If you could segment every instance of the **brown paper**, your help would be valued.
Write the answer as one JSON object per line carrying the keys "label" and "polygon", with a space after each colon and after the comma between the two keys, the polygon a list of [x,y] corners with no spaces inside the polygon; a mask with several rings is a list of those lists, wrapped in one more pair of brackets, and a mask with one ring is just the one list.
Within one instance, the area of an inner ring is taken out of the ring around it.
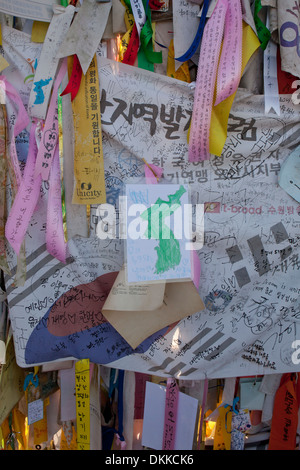
{"label": "brown paper", "polygon": [[163,302],[166,282],[165,281],[149,284],[140,284],[132,283],[128,284],[126,281],[126,272],[124,268],[120,270],[120,271],[116,279],[105,303],[104,308],[108,310],[135,311],[150,311],[159,308]]}
{"label": "brown paper", "polygon": [[[116,280],[108,298],[104,305],[102,312],[109,322],[130,345],[134,349],[148,337],[163,328],[188,316],[198,312],[204,309],[204,305],[195,286],[192,281],[172,282],[168,282],[164,285],[159,284],[143,285],[144,293],[144,300],[149,298],[149,304],[143,303],[141,298],[138,293],[137,285],[127,285],[127,291],[124,287],[126,282],[120,284],[120,280],[125,281],[124,271],[122,270]],[[162,291],[164,287],[164,293],[162,302],[157,302]],[[122,286],[121,294],[117,286]],[[129,304],[132,309],[127,309]],[[136,308],[141,305],[144,308]]]}

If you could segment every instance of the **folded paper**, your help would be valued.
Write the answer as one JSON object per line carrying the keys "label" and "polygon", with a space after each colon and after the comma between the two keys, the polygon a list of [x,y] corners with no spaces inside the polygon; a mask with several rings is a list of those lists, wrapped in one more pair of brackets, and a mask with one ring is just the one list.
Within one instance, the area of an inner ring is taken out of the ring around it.
{"label": "folded paper", "polygon": [[127,284],[126,279],[125,271],[123,268],[118,275],[114,284],[104,305],[102,310],[103,314],[107,319],[128,343],[135,348],[146,338],[157,331],[186,317],[204,309],[204,305],[192,281],[157,283],[149,285],[145,285]]}

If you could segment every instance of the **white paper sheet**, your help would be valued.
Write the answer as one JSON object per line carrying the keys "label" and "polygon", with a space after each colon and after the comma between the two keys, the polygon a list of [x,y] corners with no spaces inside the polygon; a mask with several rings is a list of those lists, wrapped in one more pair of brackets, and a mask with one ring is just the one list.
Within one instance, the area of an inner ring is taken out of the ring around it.
{"label": "white paper sheet", "polygon": [[[188,211],[189,199],[187,186],[179,185],[143,185],[126,185],[127,217],[127,279],[129,283],[135,283],[167,280],[192,279],[191,262],[191,252],[185,248],[192,238],[184,233],[184,228],[189,227],[188,219],[189,215]],[[168,204],[174,194],[181,194],[176,209],[163,204],[160,200]],[[159,225],[159,213],[163,216],[161,231]],[[145,212],[150,216],[150,220],[146,219]],[[164,256],[166,252],[170,254],[169,257]],[[151,232],[148,239],[148,228]],[[182,195],[180,190],[185,191]]]}
{"label": "white paper sheet", "polygon": [[[142,445],[157,450],[162,450],[164,424],[164,417],[166,393],[166,387],[150,382],[146,382],[145,402],[142,441]],[[175,439],[174,450],[192,450],[195,427],[198,405],[198,400],[179,391]]]}

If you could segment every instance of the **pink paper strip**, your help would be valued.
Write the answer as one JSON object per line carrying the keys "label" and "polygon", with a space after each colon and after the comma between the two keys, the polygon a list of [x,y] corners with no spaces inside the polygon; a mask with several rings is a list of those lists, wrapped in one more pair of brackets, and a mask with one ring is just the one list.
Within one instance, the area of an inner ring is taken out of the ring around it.
{"label": "pink paper strip", "polygon": [[176,380],[177,379],[169,378],[167,380],[166,396],[165,409],[164,424],[163,441],[162,450],[174,450],[175,444],[176,433],[177,417],[178,404],[179,394],[179,389]]}
{"label": "pink paper strip", "polygon": [[62,209],[61,192],[61,181],[59,155],[59,147],[57,144],[55,151],[50,174],[47,214],[47,222],[46,241],[47,251],[53,256],[65,264],[66,261],[66,245],[64,237]]}
{"label": "pink paper strip", "polygon": [[159,179],[162,175],[163,173],[163,169],[159,167],[152,164],[146,164],[145,167],[145,173],[146,183],[149,184],[157,184]]}
{"label": "pink paper strip", "polygon": [[218,69],[217,82],[217,94],[215,104],[215,106],[236,92],[241,79],[242,63],[242,9],[240,0],[230,0],[228,3],[228,7],[226,15],[223,45]]}
{"label": "pink paper strip", "polygon": [[218,64],[223,34],[226,14],[228,4],[228,0],[219,0],[205,27],[202,40],[198,68],[194,99],[194,104],[190,131],[188,155],[189,155],[189,161],[194,162],[206,160],[210,159],[209,142],[210,126],[215,84],[216,80]]}
{"label": "pink paper strip", "polygon": [[21,172],[16,149],[15,140],[18,134],[26,128],[30,124],[30,120],[21,98],[19,94],[15,88],[7,81],[6,77],[2,75],[0,78],[0,85],[5,93],[5,94],[10,101],[16,105],[17,109],[17,116],[14,124],[13,129],[10,146],[10,155],[11,161],[13,165],[14,170],[18,187],[20,186],[22,178]]}
{"label": "pink paper strip", "polygon": [[53,87],[52,97],[51,97],[43,131],[42,139],[38,151],[35,174],[37,177],[40,173],[43,180],[48,180],[54,154],[58,141],[58,89],[63,79],[67,72],[67,59],[65,58],[61,64],[58,74]]}
{"label": "pink paper strip", "polygon": [[28,155],[23,177],[19,188],[8,216],[5,228],[5,234],[8,241],[16,253],[19,254],[20,248],[26,233],[30,221],[36,206],[40,194],[41,176],[37,177],[34,176],[37,148],[35,135],[36,125],[35,121],[31,126],[29,141],[29,148]]}

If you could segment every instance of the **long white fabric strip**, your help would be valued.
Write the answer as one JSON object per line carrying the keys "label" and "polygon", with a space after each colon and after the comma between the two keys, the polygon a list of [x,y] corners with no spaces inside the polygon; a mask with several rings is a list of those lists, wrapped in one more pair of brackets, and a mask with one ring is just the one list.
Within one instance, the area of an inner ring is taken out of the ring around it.
{"label": "long white fabric strip", "polygon": [[29,98],[28,111],[31,116],[40,119],[45,119],[52,88],[58,65],[59,62],[58,53],[60,46],[68,31],[76,9],[71,5],[65,8],[60,6],[53,6],[54,14],[48,29],[36,70],[32,87]]}
{"label": "long white fabric strip", "polygon": [[62,58],[76,54],[79,60],[84,75],[85,75],[94,56],[98,46],[102,38],[108,19],[112,4],[111,1],[103,3],[100,3],[95,0],[89,0],[83,2],[59,50],[57,57]]}

